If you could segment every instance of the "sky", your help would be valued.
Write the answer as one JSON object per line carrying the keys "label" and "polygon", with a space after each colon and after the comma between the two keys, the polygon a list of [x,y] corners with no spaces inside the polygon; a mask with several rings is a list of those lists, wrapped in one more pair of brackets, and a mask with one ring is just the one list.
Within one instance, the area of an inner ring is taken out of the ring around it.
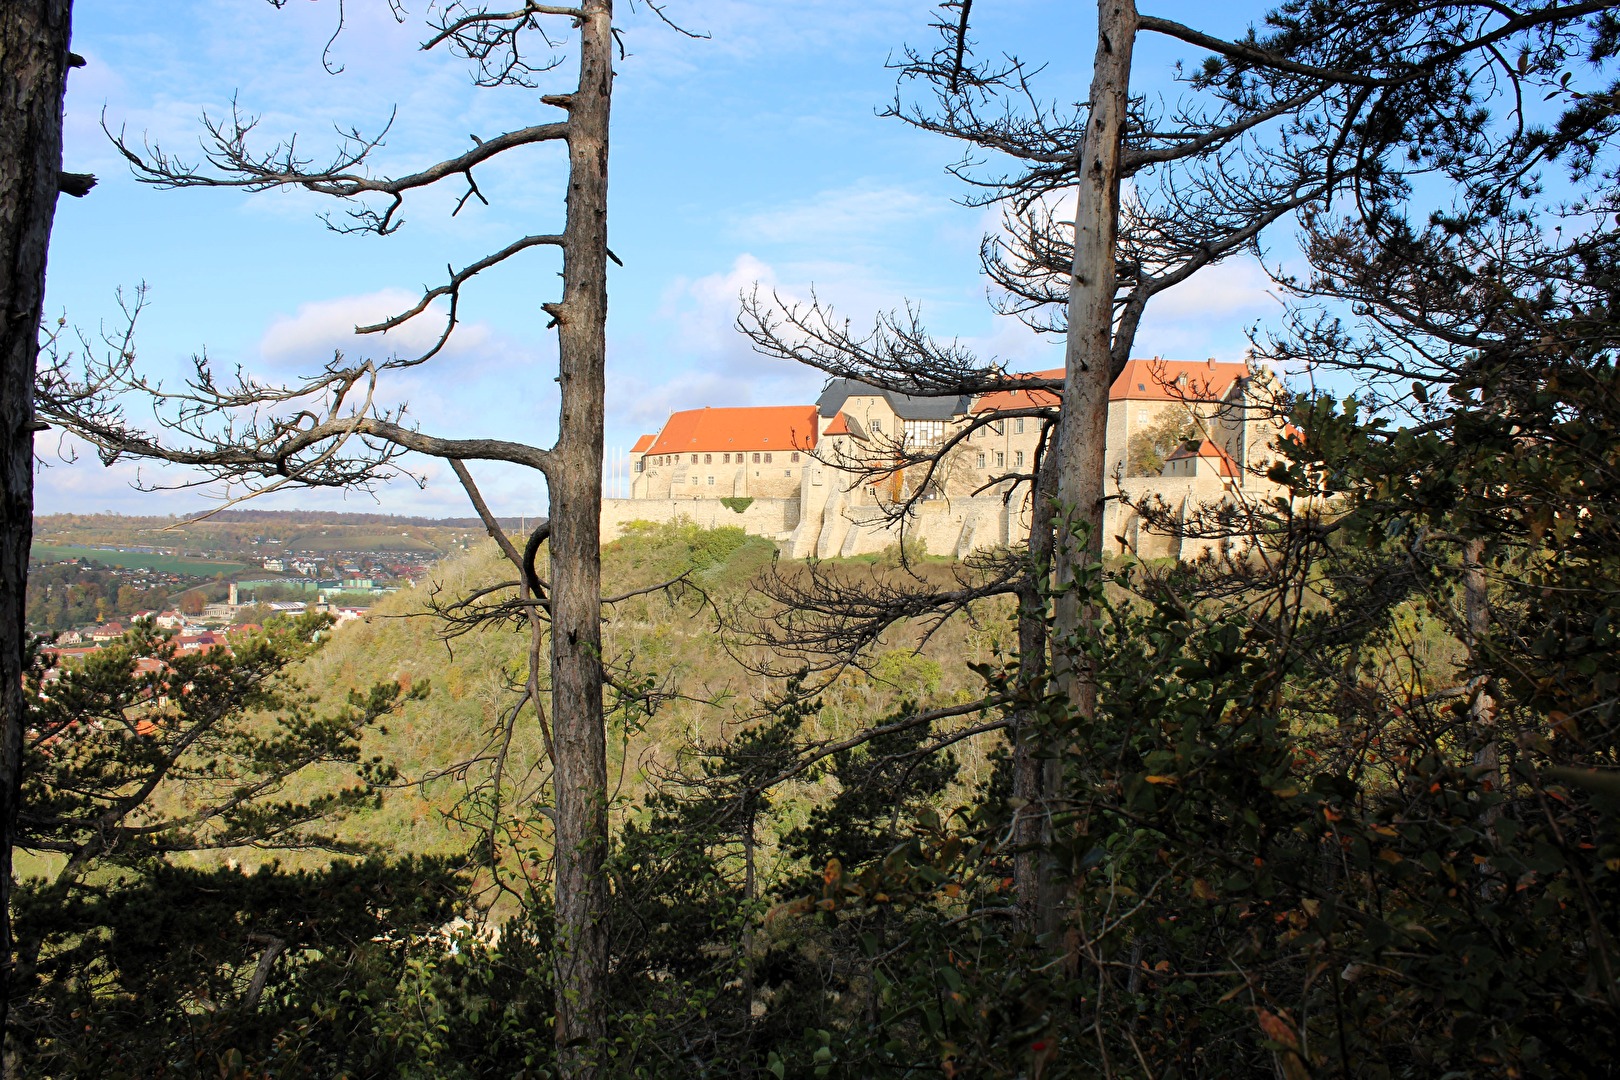
{"label": "sky", "polygon": [[[336,235],[321,220],[345,207],[307,192],[154,189],[136,181],[103,127],[197,161],[201,116],[253,115],[264,145],[296,134],[300,155],[326,159],[345,129],[373,133],[395,118],[373,167],[396,175],[462,152],[480,137],[558,117],[538,96],[568,88],[566,70],[540,76],[541,89],[473,87],[467,61],[422,49],[426,0],[407,0],[402,24],[384,0],[346,0],[336,40],[339,0],[76,0],[73,48],[88,61],[69,76],[64,168],[100,178],[87,199],[60,199],[50,251],[46,317],[90,333],[118,326],[117,296],[144,284],[149,299],[135,336],[141,369],[173,386],[197,355],[274,380],[312,372],[337,349],[352,357],[401,354],[437,333],[421,319],[380,340],[352,328],[412,304],[423,286],[525,234],[561,231],[564,160],[560,146],[529,147],[479,169],[478,184],[490,201],[449,214],[462,191],[453,184],[407,203],[404,228],[389,237]],[[1060,366],[1062,345],[992,311],[977,257],[981,235],[997,226],[998,211],[963,204],[968,189],[945,171],[962,147],[879,115],[897,92],[892,60],[908,45],[933,48],[930,0],[670,0],[665,11],[703,39],[676,35],[641,6],[619,2],[626,54],[616,65],[610,160],[609,243],[625,266],[609,268],[607,445],[615,460],[678,408],[811,402],[825,381],[818,373],[757,355],[734,327],[741,293],[758,285],[794,297],[820,296],[860,328],[880,312],[917,304],[930,328],[1018,371]],[[555,339],[539,306],[557,295],[556,252],[540,247],[479,278],[463,292],[461,324],[441,358],[389,381],[383,393],[425,431],[445,437],[491,436],[548,446],[556,431]],[[1248,328],[1282,313],[1258,264],[1244,260],[1201,274],[1154,300],[1137,340],[1137,355],[1241,360]],[[180,469],[113,465],[45,433],[35,506],[48,512],[196,513],[229,494],[219,489],[138,490],[195,480]],[[1091,8],[1058,0],[997,0],[974,8],[979,53],[1010,52],[1043,67],[1041,92],[1063,103],[1085,99],[1093,49]],[[254,506],[465,517],[470,509],[448,466],[420,457],[409,462],[422,486],[402,478],[373,492],[277,492]],[[489,503],[503,516],[544,512],[544,480],[512,466],[474,468]],[[1174,97],[1173,61],[1198,55],[1149,38],[1138,47],[1135,89]],[[1264,9],[1235,5],[1221,13],[1176,0],[1153,11],[1234,36]]]}

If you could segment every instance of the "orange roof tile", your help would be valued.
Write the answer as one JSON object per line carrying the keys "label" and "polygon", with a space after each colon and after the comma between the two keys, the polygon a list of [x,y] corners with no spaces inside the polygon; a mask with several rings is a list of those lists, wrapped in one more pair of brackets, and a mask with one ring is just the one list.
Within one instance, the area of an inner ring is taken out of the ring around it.
{"label": "orange roof tile", "polygon": [[680,411],[672,414],[647,452],[651,454],[674,454],[701,451],[742,450],[808,450],[815,446],[817,422],[815,405],[713,408]]}
{"label": "orange roof tile", "polygon": [[654,442],[655,436],[651,434],[643,434],[638,439],[630,451],[633,454],[639,454],[645,452]]}
{"label": "orange roof tile", "polygon": [[846,416],[843,412],[839,412],[833,420],[822,433],[823,436],[842,435],[852,435]]}
{"label": "orange roof tile", "polygon": [[[998,391],[983,395],[976,399],[970,410],[973,414],[1058,405],[1060,401],[1060,394],[1055,391],[1040,389],[1028,390],[1010,390]],[[1061,380],[1065,378],[1065,368],[1057,368],[1013,377]]]}
{"label": "orange roof tile", "polygon": [[1181,361],[1153,358],[1129,360],[1121,374],[1110,387],[1109,397],[1110,401],[1129,400],[1215,400],[1224,396],[1235,381],[1248,375],[1247,365],[1238,362],[1198,361]]}
{"label": "orange roof tile", "polygon": [[1229,477],[1238,475],[1238,468],[1232,458],[1211,440],[1204,439],[1195,447],[1184,445],[1168,456],[1165,461],[1183,460],[1189,458],[1212,458],[1218,460],[1220,467],[1220,475]]}

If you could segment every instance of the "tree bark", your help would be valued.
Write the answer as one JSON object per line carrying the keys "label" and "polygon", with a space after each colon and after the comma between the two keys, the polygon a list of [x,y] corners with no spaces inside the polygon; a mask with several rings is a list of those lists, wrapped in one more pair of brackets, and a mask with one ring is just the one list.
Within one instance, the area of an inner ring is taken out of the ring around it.
{"label": "tree bark", "polygon": [[0,452],[0,481],[4,487],[4,528],[0,535],[0,1032],[7,1026],[13,992],[10,908],[13,848],[17,818],[25,707],[21,684],[26,644],[25,598],[33,503],[34,382],[44,293],[47,252],[62,165],[62,118],[71,24],[71,0],[6,0],[0,7],[0,299],[4,308],[0,331],[0,420],[4,442]]}
{"label": "tree bark", "polygon": [[607,850],[606,771],[600,614],[600,520],[605,381],[607,169],[612,70],[612,0],[586,0],[580,25],[581,55],[578,89],[570,99],[569,172],[563,252],[564,289],[561,303],[546,307],[558,322],[561,405],[559,438],[548,473],[551,515],[551,613],[555,791],[556,1041],[562,1071],[576,1077],[596,1076],[605,1032],[607,960],[605,860]]}
{"label": "tree bark", "polygon": [[[1075,589],[1086,570],[1100,564],[1103,545],[1102,526],[1106,478],[1106,438],[1108,395],[1111,379],[1121,154],[1137,16],[1134,0],[1099,0],[1097,43],[1087,125],[1081,149],[1065,360],[1065,379],[1058,445],[1058,480],[1053,581],[1056,591],[1051,664],[1057,691],[1077,719],[1094,716],[1097,696],[1095,678],[1081,649],[1096,620],[1095,607]],[[1056,930],[1065,889],[1060,881],[1045,881],[1039,916],[1043,931]],[[1049,807],[1061,810],[1060,772],[1051,769],[1053,788],[1045,792]]]}
{"label": "tree bark", "polygon": [[[1045,881],[1050,875],[1050,810],[1046,798],[1049,785],[1048,766],[1052,762],[1051,747],[1037,742],[1036,717],[1026,705],[1015,718],[1013,729],[1013,795],[1020,804],[1015,810],[1014,894],[1018,897],[1024,929],[1038,933],[1051,928],[1052,920],[1042,912]],[[1047,670],[1048,633],[1046,588],[1050,578],[1053,547],[1053,515],[1056,484],[1057,448],[1053,445],[1041,463],[1031,497],[1031,522],[1028,538],[1028,569],[1018,588],[1019,683],[1033,694],[1039,691]]]}

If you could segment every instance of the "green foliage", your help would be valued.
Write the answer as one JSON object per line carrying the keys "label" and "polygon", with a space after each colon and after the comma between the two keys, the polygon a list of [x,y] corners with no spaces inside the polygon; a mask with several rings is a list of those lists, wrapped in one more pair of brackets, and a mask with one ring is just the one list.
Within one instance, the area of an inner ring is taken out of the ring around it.
{"label": "green foliage", "polygon": [[[28,888],[18,899],[21,936],[49,941],[36,972],[37,991],[19,1010],[12,1043],[30,1075],[132,1078],[162,1075],[218,1077],[218,1060],[231,1054],[282,1076],[409,1075],[397,1066],[421,1056],[414,1042],[400,1034],[375,1030],[383,1024],[362,1004],[377,994],[423,1006],[411,974],[426,964],[451,962],[438,929],[457,914],[466,883],[442,860],[373,860],[335,865],[320,872],[287,872],[269,865],[250,875],[230,869],[203,871],[154,862],[138,874],[122,872],[60,903],[46,892]],[[268,974],[255,996],[252,983],[262,964]],[[370,1071],[392,1058],[389,1069]]]}
{"label": "green foliage", "polygon": [[928,725],[906,722],[917,710],[909,701],[896,714],[877,726],[884,733],[865,742],[861,747],[832,755],[829,772],[839,786],[833,797],[811,809],[806,823],[783,836],[783,849],[819,868],[836,859],[843,867],[863,867],[881,858],[910,835],[914,816],[925,811],[957,776],[958,766],[949,753],[928,753],[932,732]]}
{"label": "green foliage", "polygon": [[1133,433],[1128,440],[1126,460],[1127,476],[1161,476],[1167,457],[1184,444],[1203,439],[1203,428],[1188,405],[1177,402],[1169,405],[1147,426]]}
{"label": "green foliage", "polygon": [[[316,969],[341,978],[347,950],[396,930],[404,941],[445,919],[461,889],[447,863],[341,864],[320,874],[208,872],[177,866],[171,857],[207,850],[365,850],[332,835],[331,826],[348,813],[375,805],[380,788],[398,775],[390,765],[360,753],[361,735],[405,700],[425,692],[382,683],[324,713],[286,671],[315,651],[330,622],[324,615],[272,620],[257,634],[236,636],[232,650],[180,653],[166,637],[146,628],[66,669],[35,665],[28,680],[29,707],[18,850],[54,857],[46,876],[23,881],[17,893],[15,977],[27,998],[14,1009],[16,1049],[51,1075],[83,1075],[77,1063],[104,1062],[97,1075],[152,1076],[171,1055],[208,1069],[219,1038],[270,1040],[277,1027],[257,1028],[267,983],[250,990],[255,956],[282,982]],[[301,798],[288,794],[295,780],[321,776]],[[337,908],[321,911],[327,895]]]}
{"label": "green foliage", "polygon": [[721,504],[739,514],[747,510],[754,500],[752,497],[724,497],[719,500]]}
{"label": "green foliage", "polygon": [[29,569],[26,617],[30,626],[44,632],[58,632],[113,618],[126,618],[142,610],[159,610],[170,605],[173,596],[185,582],[150,582],[143,587],[100,564],[61,563],[34,564]]}

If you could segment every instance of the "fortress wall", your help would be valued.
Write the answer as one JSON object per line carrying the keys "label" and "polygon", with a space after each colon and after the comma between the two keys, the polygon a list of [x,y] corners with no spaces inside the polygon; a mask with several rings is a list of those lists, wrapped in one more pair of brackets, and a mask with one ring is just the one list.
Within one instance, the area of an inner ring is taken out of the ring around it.
{"label": "fortress wall", "polygon": [[[814,499],[802,521],[800,498],[757,498],[740,514],[713,498],[683,499],[611,499],[602,501],[602,541],[616,540],[631,521],[669,522],[684,518],[705,528],[733,526],[777,541],[789,558],[839,558],[878,553],[900,543],[900,528],[883,520],[871,503],[849,505],[835,491],[830,499]],[[1144,559],[1172,558],[1191,559],[1218,545],[1210,541],[1189,541],[1150,532],[1127,503],[1157,496],[1175,513],[1204,504],[1219,504],[1229,497],[1219,477],[1212,476],[1123,478],[1116,491],[1125,498],[1110,498],[1104,510],[1104,551],[1120,554],[1122,535],[1127,549]],[[905,535],[923,543],[930,554],[961,558],[974,550],[1022,544],[1028,537],[1029,509],[1019,501],[1009,506],[997,495],[935,500],[921,504]]]}
{"label": "fortress wall", "polygon": [[625,525],[634,521],[671,522],[683,517],[704,528],[740,527],[751,534],[784,540],[799,523],[799,499],[795,498],[755,498],[741,514],[724,505],[718,498],[678,499],[604,499],[602,504],[601,529],[603,543],[609,542],[621,536]]}
{"label": "fortress wall", "polygon": [[[1028,537],[1029,518],[1027,509],[1006,505],[999,497],[974,497],[931,501],[921,504],[904,532],[909,540],[922,543],[930,554],[962,557],[974,550],[1018,543]],[[833,555],[850,556],[876,553],[900,543],[900,528],[883,520],[868,507],[846,511],[849,531]]]}

